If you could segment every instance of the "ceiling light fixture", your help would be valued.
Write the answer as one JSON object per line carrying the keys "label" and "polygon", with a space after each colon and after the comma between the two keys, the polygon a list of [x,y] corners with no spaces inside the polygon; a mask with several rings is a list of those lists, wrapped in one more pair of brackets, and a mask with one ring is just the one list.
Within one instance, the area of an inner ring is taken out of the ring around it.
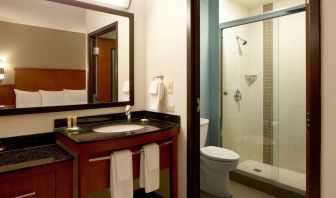
{"label": "ceiling light fixture", "polygon": [[[91,0],[91,2],[103,3],[103,4],[118,8],[129,9],[131,2],[131,0]],[[82,1],[84,0],[79,0]]]}

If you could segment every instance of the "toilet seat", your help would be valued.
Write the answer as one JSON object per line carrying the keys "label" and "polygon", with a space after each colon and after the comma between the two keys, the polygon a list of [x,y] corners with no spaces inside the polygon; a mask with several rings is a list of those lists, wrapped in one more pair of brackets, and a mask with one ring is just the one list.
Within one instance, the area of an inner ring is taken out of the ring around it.
{"label": "toilet seat", "polygon": [[200,149],[201,153],[202,156],[211,160],[219,161],[224,162],[231,162],[239,160],[240,156],[235,152],[228,149],[212,146],[207,146],[209,147],[204,147]]}

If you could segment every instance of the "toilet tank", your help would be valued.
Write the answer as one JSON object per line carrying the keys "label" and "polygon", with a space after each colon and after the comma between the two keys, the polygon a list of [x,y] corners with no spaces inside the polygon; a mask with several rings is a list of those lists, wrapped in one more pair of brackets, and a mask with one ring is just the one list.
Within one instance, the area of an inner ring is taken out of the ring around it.
{"label": "toilet tank", "polygon": [[204,147],[206,142],[208,131],[209,120],[204,118],[200,118],[200,148]]}

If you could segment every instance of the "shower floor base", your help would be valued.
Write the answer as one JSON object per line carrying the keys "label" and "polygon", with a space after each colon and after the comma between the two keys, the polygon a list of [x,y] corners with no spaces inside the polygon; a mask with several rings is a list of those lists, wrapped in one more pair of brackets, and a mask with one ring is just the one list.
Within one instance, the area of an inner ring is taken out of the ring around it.
{"label": "shower floor base", "polygon": [[266,179],[273,180],[277,180],[275,181],[283,184],[297,189],[302,191],[306,191],[306,175],[302,173],[297,172],[286,169],[275,167],[271,165],[256,161],[252,160],[248,160],[244,161],[238,165],[237,169]]}

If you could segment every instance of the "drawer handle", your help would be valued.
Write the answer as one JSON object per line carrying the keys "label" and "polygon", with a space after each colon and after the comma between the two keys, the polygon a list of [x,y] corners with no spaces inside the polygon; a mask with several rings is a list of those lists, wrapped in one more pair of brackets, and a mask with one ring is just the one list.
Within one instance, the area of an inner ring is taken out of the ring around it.
{"label": "drawer handle", "polygon": [[37,192],[32,192],[30,193],[24,194],[22,195],[16,196],[13,198],[24,198],[29,197],[37,194],[35,193]]}

